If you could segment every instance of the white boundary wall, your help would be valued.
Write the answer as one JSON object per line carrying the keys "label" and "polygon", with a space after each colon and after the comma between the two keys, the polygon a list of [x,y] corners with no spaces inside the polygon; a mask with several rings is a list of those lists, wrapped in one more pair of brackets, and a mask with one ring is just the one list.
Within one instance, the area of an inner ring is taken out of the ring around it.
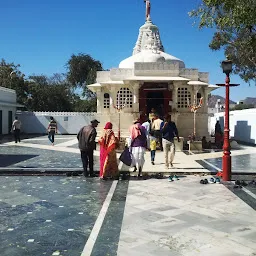
{"label": "white boundary wall", "polygon": [[[239,141],[252,144],[256,144],[256,108],[252,108],[254,109],[250,109],[231,111],[230,114],[230,136],[236,140]],[[223,131],[224,129],[224,118],[225,112],[220,112],[222,113],[218,113],[214,114],[214,116],[209,118],[209,132],[210,134],[214,134],[215,124],[217,120],[219,120]]]}
{"label": "white boundary wall", "polygon": [[58,129],[58,134],[77,134],[81,127],[90,124],[90,121],[97,118],[97,113],[77,112],[25,112],[17,111],[17,115],[19,119],[22,123],[21,132],[28,134],[43,134],[47,133],[47,129],[51,116],[57,121]]}

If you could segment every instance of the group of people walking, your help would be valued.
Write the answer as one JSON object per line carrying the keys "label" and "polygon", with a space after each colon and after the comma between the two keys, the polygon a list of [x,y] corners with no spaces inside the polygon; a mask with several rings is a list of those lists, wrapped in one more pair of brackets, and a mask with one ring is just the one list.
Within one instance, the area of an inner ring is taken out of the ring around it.
{"label": "group of people walking", "polygon": [[[11,133],[13,133],[15,142],[16,143],[21,141],[20,136],[21,131],[21,127],[22,123],[21,122],[18,118],[19,117],[15,116],[15,119],[12,124]],[[50,120],[47,128],[48,138],[49,140],[52,144],[54,147],[54,139],[55,135],[57,132],[57,123],[52,116],[51,118],[50,116]]]}
{"label": "group of people walking", "polygon": [[[165,157],[165,168],[173,167],[173,161],[175,153],[175,148],[174,137],[177,137],[179,142],[179,137],[177,128],[174,122],[172,122],[170,115],[167,115],[163,121],[156,115],[151,121],[150,119],[142,124],[139,119],[135,120],[129,129],[130,136],[128,140],[128,146],[131,158],[131,165],[134,169],[134,171],[138,171],[138,177],[142,176],[142,172],[145,161],[145,154],[148,149],[151,153],[151,162],[154,166],[156,156],[157,142],[160,137],[160,149],[164,151]],[[105,126],[101,135],[98,141],[100,148],[100,178],[105,179],[109,178],[116,179],[119,175],[116,149],[118,148],[119,142],[114,133],[112,123],[108,122]],[[96,148],[96,143],[95,141],[97,134],[96,128],[100,122],[94,118],[89,126],[85,126],[81,128],[77,136],[79,148],[81,152],[81,157],[85,176],[95,177],[93,157],[93,153]]]}

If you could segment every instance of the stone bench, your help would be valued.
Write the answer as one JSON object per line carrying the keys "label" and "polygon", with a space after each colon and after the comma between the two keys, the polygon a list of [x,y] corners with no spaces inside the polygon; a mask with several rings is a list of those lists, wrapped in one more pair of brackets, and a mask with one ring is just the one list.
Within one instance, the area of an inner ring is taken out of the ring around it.
{"label": "stone bench", "polygon": [[189,151],[202,151],[202,141],[188,141],[187,143],[189,146]]}

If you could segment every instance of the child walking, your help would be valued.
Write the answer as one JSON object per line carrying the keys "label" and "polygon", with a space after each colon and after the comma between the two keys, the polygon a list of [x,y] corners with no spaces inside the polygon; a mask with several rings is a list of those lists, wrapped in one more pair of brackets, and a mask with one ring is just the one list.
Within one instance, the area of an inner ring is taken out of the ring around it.
{"label": "child walking", "polygon": [[154,165],[156,149],[157,144],[157,140],[155,136],[154,137],[154,132],[152,131],[149,132],[150,145],[151,157],[151,161],[152,165]]}

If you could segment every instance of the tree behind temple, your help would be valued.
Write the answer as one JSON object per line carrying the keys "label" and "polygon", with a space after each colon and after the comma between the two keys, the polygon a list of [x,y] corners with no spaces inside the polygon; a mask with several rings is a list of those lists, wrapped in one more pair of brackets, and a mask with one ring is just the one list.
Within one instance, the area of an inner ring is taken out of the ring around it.
{"label": "tree behind temple", "polygon": [[83,88],[83,96],[85,96],[89,99],[91,98],[95,98],[95,96],[87,87],[87,85],[92,84],[96,82],[96,77],[97,71],[101,71],[103,70],[101,62],[94,59],[89,55],[87,54],[80,53],[77,55],[73,54],[69,60],[66,65],[67,69],[67,79],[73,88],[79,88],[77,87]]}

